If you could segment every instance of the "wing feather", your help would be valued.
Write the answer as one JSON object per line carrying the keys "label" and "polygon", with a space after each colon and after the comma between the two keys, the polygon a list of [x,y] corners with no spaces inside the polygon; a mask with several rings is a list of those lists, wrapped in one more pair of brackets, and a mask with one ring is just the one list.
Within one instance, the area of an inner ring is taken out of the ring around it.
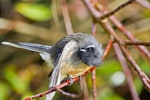
{"label": "wing feather", "polygon": [[[60,57],[56,66],[55,66],[51,76],[50,81],[49,88],[57,85],[60,84],[60,83],[64,77],[63,78],[63,74],[62,76],[60,72],[62,70],[59,70],[63,67],[66,67],[64,66],[65,64],[63,63],[66,63],[65,60],[70,60],[72,55],[72,54],[68,54],[72,52],[73,53],[73,51],[77,46],[76,42],[72,40],[70,41],[66,44]],[[53,92],[51,93],[46,96],[46,100],[52,100],[54,95],[55,95],[55,92]]]}

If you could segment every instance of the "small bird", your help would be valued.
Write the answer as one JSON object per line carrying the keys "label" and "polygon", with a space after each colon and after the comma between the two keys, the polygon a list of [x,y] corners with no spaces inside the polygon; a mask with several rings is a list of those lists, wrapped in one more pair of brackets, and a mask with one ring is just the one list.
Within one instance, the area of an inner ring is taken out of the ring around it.
{"label": "small bird", "polygon": [[[41,45],[42,44],[26,43],[22,42],[16,43],[6,42],[2,42],[2,44],[11,46],[19,48],[25,49],[39,53],[43,60],[47,62],[49,66],[51,66],[53,69],[51,73],[50,79],[49,88],[53,87],[59,84],[65,79],[69,77],[69,78],[73,78],[79,76],[80,76],[90,69],[91,66],[99,66],[102,62],[103,51],[102,46],[92,35],[86,34],[80,32],[70,35],[68,35],[64,37],[60,40],[53,46]],[[52,100],[54,95],[55,95],[55,92],[52,92],[46,96],[46,100]]]}

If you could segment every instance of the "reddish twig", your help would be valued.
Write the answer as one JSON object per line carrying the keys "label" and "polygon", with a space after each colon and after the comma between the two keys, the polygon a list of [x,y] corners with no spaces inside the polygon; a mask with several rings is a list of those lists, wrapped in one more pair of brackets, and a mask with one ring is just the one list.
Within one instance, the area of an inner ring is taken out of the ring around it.
{"label": "reddish twig", "polygon": [[148,90],[150,91],[150,80],[147,76],[141,69],[135,61],[129,52],[125,47],[121,46],[120,46],[123,52],[126,56],[125,56],[128,60],[130,63],[134,68],[138,74],[144,85],[147,89]]}
{"label": "reddish twig", "polygon": [[113,41],[111,38],[110,40],[109,40],[104,53],[103,56],[102,60],[103,59],[105,59],[106,58],[108,54],[111,49]]}
{"label": "reddish twig", "polygon": [[85,77],[82,77],[82,80],[80,82],[81,90],[83,91],[83,95],[81,96],[83,96],[83,100],[87,100],[89,97],[88,88],[87,87],[87,83]]}
{"label": "reddish twig", "polygon": [[[96,70],[93,70],[92,73],[92,81],[93,95],[93,99],[96,100],[97,100],[97,95],[96,82]],[[93,36],[96,36],[96,31],[97,27],[95,22],[93,20],[92,31]]]}
{"label": "reddish twig", "polygon": [[[67,80],[64,82],[54,87],[53,87],[46,91],[32,96],[26,98],[23,100],[29,100],[37,98],[42,97],[52,92],[57,90],[58,89],[62,88],[69,85],[72,81],[73,83],[76,82],[80,80],[80,77],[74,77],[76,78],[72,78],[72,80]],[[90,72],[95,69],[94,65],[93,68],[91,65],[91,68],[86,72],[82,75],[80,76],[83,77]]]}
{"label": "reddish twig", "polygon": [[[110,35],[114,37],[114,38],[121,48],[121,49],[125,56],[134,68],[138,74],[143,83],[148,90],[150,90],[150,81],[146,74],[142,71],[138,65],[134,60],[131,55],[125,47],[124,47],[125,45],[121,38],[117,35],[110,25],[107,21],[108,20],[98,20]],[[110,18],[113,23],[132,41],[136,41],[138,40],[134,38],[132,34],[131,36],[131,33],[118,21],[116,21],[118,19],[112,20],[111,18],[115,18],[114,16],[110,16]],[[83,0],[86,6],[89,10],[91,13],[93,17],[93,18],[97,19],[98,14],[99,15],[103,15],[102,14],[101,12],[97,13],[97,9],[94,8],[94,6],[91,6],[94,4],[91,4],[89,0]],[[142,52],[147,55],[148,58],[150,54],[148,50],[149,49],[147,49],[143,46],[137,46],[138,49],[142,51],[140,52]],[[103,13],[104,11],[105,13],[105,9],[101,9]],[[104,8],[104,6],[99,4],[102,7],[100,8]],[[132,96],[134,97],[133,93]],[[129,88],[131,88],[130,86]]]}
{"label": "reddish twig", "polygon": [[132,95],[133,100],[140,100],[139,96],[138,95],[138,94],[135,89],[134,84],[131,73],[128,67],[128,65],[126,59],[125,59],[123,54],[118,44],[117,43],[113,43],[113,46],[116,53],[118,59],[121,64],[122,68],[124,72],[127,77],[127,82],[129,86],[130,91]]}
{"label": "reddish twig", "polygon": [[69,93],[62,90],[58,88],[56,88],[56,91],[63,95],[73,98],[81,98],[82,95]]}
{"label": "reddish twig", "polygon": [[148,9],[150,9],[150,5],[149,1],[145,0],[136,0],[136,2],[140,4],[142,6]]}
{"label": "reddish twig", "polygon": [[[61,5],[62,3],[61,7],[62,5],[61,11],[62,9],[62,14],[64,19],[65,27],[68,35],[73,34],[73,30],[70,18],[68,9],[67,5],[66,0],[61,0]],[[81,85],[81,84],[79,85],[83,86],[83,90],[84,88],[83,93],[83,99],[88,97],[87,88],[86,82],[84,78],[83,79],[82,81],[81,79],[82,83],[85,83]],[[65,94],[63,95],[67,94],[68,97],[70,95],[71,96],[75,94],[71,94],[70,92],[70,94],[65,92],[64,90],[63,93],[61,89],[61,93]],[[59,88],[59,90],[60,90],[60,89]],[[77,95],[77,97],[78,97],[78,96]]]}
{"label": "reddish twig", "polygon": [[116,34],[114,30],[112,29],[108,23],[102,23],[106,30],[113,36],[114,36],[114,37],[117,42],[120,46],[122,50],[125,55],[125,56],[134,68],[138,74],[146,88],[149,90],[150,90],[150,81],[146,74],[142,71],[138,65],[134,60],[129,52],[130,51],[126,51],[128,50],[123,46],[122,47],[122,42],[120,41],[116,38],[115,38]]}
{"label": "reddish twig", "polygon": [[[108,13],[106,13],[104,14],[97,19],[103,19],[115,14],[115,13],[125,7],[130,4],[134,1],[136,0],[128,0],[128,1],[120,5],[112,11],[109,12],[105,11],[106,12]],[[95,6],[98,7],[101,7],[96,5],[98,4],[98,5],[100,4],[96,2]],[[99,8],[99,9],[100,9],[101,8]]]}
{"label": "reddish twig", "polygon": [[115,38],[116,41],[120,46],[122,50],[125,55],[125,56],[134,68],[138,74],[146,88],[149,90],[150,90],[150,83],[149,79],[146,74],[142,71],[138,65],[134,60],[129,52],[130,51],[126,51],[128,50],[122,45],[122,41],[121,41],[116,38],[115,37],[117,35],[110,25],[107,23],[102,23],[102,24],[107,31]]}
{"label": "reddish twig", "polygon": [[73,31],[73,30],[70,18],[67,6],[66,1],[67,0],[61,0],[61,5],[62,3],[61,7],[62,13],[64,20],[66,30],[68,35],[75,33]]}
{"label": "reddish twig", "polygon": [[[126,29],[114,16],[111,16],[110,19],[118,28],[118,29],[122,31],[128,39],[134,42],[140,42],[136,39],[135,39],[131,32]],[[136,46],[139,51],[141,51],[142,54],[148,58],[150,58],[150,53],[148,49],[143,46]]]}
{"label": "reddish twig", "polygon": [[96,81],[96,70],[93,70],[92,73],[92,81],[93,93],[93,99],[96,100],[97,100],[97,94]]}
{"label": "reddish twig", "polygon": [[97,28],[96,23],[93,19],[92,28],[92,35],[96,37],[96,30]]}
{"label": "reddish twig", "polygon": [[83,2],[86,6],[91,14],[95,20],[99,19],[102,15],[103,14],[99,13],[99,11],[94,8],[90,1],[91,0],[82,0]]}
{"label": "reddish twig", "polygon": [[[109,18],[118,29],[123,32],[128,39],[135,42],[140,42],[138,40],[134,38],[134,37],[131,33],[131,32],[126,29],[121,23],[121,21],[120,23],[116,17],[112,15],[112,16],[109,17]],[[139,51],[141,51],[141,52],[143,56],[143,59],[145,57],[150,58],[150,52],[147,50],[149,49],[147,49],[143,46],[136,46]],[[92,17],[93,15],[95,19],[97,19],[103,15],[99,12],[99,15],[97,12],[98,12],[95,8],[95,11],[94,8],[94,7],[89,4],[87,6],[88,9],[93,9],[94,10],[88,10],[90,11],[94,11],[90,13],[92,14]],[[98,7],[99,11],[104,12],[108,12],[108,8],[105,6],[97,2],[96,1],[95,5],[97,9]],[[90,2],[87,0],[83,0],[87,2],[85,4]],[[92,6],[93,8],[91,8]],[[95,12],[97,13],[94,13]]]}
{"label": "reddish twig", "polygon": [[125,43],[124,41],[125,45],[139,45],[150,46],[150,42],[145,42],[133,41],[125,41]]}

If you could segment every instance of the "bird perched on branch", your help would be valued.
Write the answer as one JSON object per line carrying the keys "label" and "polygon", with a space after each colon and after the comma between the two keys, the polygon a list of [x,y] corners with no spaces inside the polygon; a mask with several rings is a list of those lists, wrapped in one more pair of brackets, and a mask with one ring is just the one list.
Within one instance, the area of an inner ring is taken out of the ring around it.
{"label": "bird perched on branch", "polygon": [[[25,49],[36,52],[40,52],[39,53],[43,60],[44,60],[49,64],[47,65],[52,66],[53,70],[52,70],[50,79],[49,88],[57,85],[60,84],[61,81],[68,77],[72,78],[75,77],[79,76],[83,74],[90,69],[91,66],[99,66],[102,62],[102,58],[103,52],[102,45],[91,35],[86,34],[82,33],[74,33],[76,34],[69,35],[64,37],[60,40],[53,46],[41,45],[42,44],[26,43],[22,42],[16,43],[6,42],[2,42],[2,44],[8,45],[19,48]],[[54,96],[55,92],[53,92],[47,95],[46,100],[52,100],[53,96]]]}

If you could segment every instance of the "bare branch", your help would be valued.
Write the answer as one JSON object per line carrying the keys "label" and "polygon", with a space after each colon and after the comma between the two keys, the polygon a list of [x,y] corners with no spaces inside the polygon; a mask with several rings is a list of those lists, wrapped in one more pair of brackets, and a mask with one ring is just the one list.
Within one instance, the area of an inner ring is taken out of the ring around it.
{"label": "bare branch", "polygon": [[140,4],[142,6],[150,10],[150,5],[149,1],[145,0],[136,0],[136,2]]}
{"label": "bare branch", "polygon": [[127,77],[127,82],[129,86],[130,91],[132,95],[133,100],[140,100],[140,99],[137,92],[136,92],[133,81],[131,73],[128,67],[129,67],[125,58],[124,57],[124,56],[118,44],[117,43],[113,43],[113,46],[114,48],[118,59],[121,64],[122,68],[124,72]]}
{"label": "bare branch", "polygon": [[103,55],[103,59],[105,59],[106,58],[108,54],[111,49],[113,41],[111,38],[110,40],[109,40],[104,53]]}
{"label": "bare branch", "polygon": [[[96,100],[97,100],[97,94],[96,81],[96,70],[93,70],[92,73],[92,81],[93,95],[93,99]],[[93,20],[92,28],[92,32],[93,36],[96,36],[96,31],[97,27],[95,22]]]}
{"label": "bare branch", "polygon": [[92,81],[93,93],[93,99],[96,100],[97,100],[97,94],[96,81],[96,70],[93,70],[92,73]]}
{"label": "bare branch", "polygon": [[[131,32],[126,29],[118,20],[115,16],[110,16],[110,20],[115,24],[113,25],[116,25],[119,30],[121,30],[128,39],[135,42],[139,42],[139,40],[135,39]],[[150,58],[150,52],[146,47],[137,45],[138,46],[136,46],[139,51],[141,51],[142,54],[148,58]]]}
{"label": "bare branch", "polygon": [[57,87],[56,91],[63,95],[73,98],[81,98],[82,95],[69,93],[62,90],[58,88]]}
{"label": "bare branch", "polygon": [[81,79],[80,82],[81,90],[83,91],[83,95],[81,96],[83,96],[83,100],[87,100],[89,97],[88,88],[87,87],[87,83],[85,77],[82,77],[82,81]]}
{"label": "bare branch", "polygon": [[[134,60],[128,50],[124,47],[125,45],[124,41],[118,36],[110,25],[107,20],[98,20],[102,25],[106,31],[109,31],[107,32],[111,35],[109,36],[113,36],[113,37],[117,43],[120,47],[125,56],[134,68],[135,70],[138,74],[143,83],[148,90],[150,90],[150,81],[146,74],[142,71],[138,65]],[[134,38],[132,34],[113,16],[110,16],[110,20],[126,35],[129,39],[129,40],[134,41],[138,41],[138,40]],[[92,15],[96,20],[97,18],[97,16],[98,14],[96,13],[97,15],[94,15],[95,13],[93,13],[98,11],[97,10],[97,9],[94,10],[94,8],[91,3],[87,0],[83,0],[86,6],[89,10],[89,11],[95,11],[90,13],[92,14]],[[146,55],[147,55],[148,58],[150,58],[149,54],[150,56],[150,54],[148,50],[149,49],[147,49],[143,46],[136,46],[139,50]],[[109,9],[105,7],[104,6],[99,4],[101,7],[102,8],[106,8],[101,10],[103,11],[101,12],[105,12],[105,10],[108,11],[105,9]],[[100,13],[99,15],[103,15],[101,14],[103,13],[99,12]],[[132,93],[133,97],[135,96]]]}
{"label": "bare branch", "polygon": [[67,0],[61,0],[62,6],[61,4],[62,8],[61,6],[62,13],[64,20],[66,30],[68,35],[75,33],[73,31],[73,30],[70,18],[67,6],[66,1]]}
{"label": "bare branch", "polygon": [[150,90],[150,81],[146,74],[144,73],[135,61],[132,57],[130,53],[129,52],[125,47],[121,46],[121,48],[126,56],[125,56],[134,68],[138,74],[143,83],[148,90]]}
{"label": "bare branch", "polygon": [[[26,98],[23,100],[29,100],[37,98],[42,97],[52,92],[57,91],[57,89],[59,89],[69,85],[72,81],[73,83],[79,81],[80,79],[80,77],[74,77],[76,78],[72,78],[72,80],[67,80],[64,82],[58,85],[53,87],[46,91],[32,96]],[[83,77],[87,74],[95,69],[97,67],[91,66],[91,68],[86,72],[82,75],[80,76]]]}
{"label": "bare branch", "polygon": [[125,7],[130,4],[134,1],[136,0],[128,0],[128,1],[120,5],[112,11],[108,12],[105,14],[104,14],[100,17],[99,18],[99,19],[103,19],[110,16],[115,14],[117,12]]}
{"label": "bare branch", "polygon": [[133,41],[125,41],[125,45],[139,45],[150,46],[150,42],[145,42]]}

